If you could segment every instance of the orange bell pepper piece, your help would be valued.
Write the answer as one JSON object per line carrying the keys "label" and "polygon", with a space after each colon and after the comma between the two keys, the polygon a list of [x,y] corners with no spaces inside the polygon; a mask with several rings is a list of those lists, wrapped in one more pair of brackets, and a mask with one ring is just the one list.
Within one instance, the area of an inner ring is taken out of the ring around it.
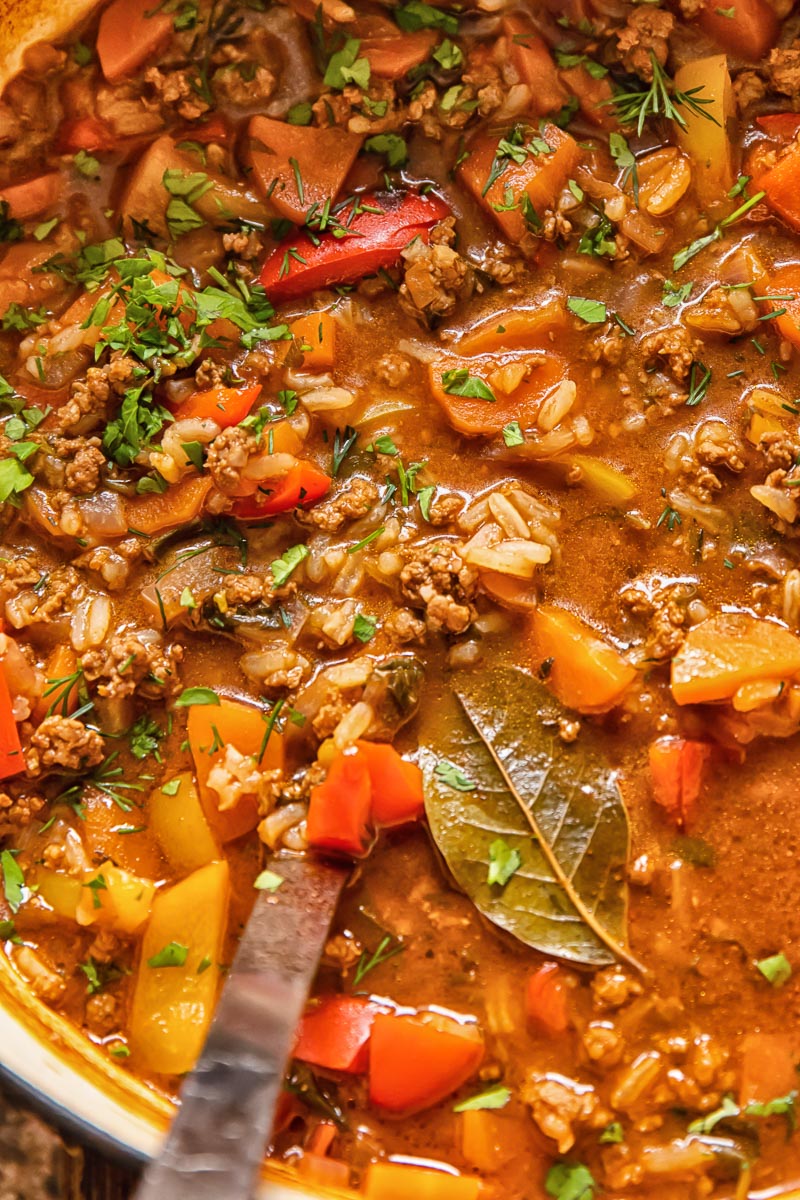
{"label": "orange bell pepper piece", "polygon": [[336,198],[363,143],[363,135],[350,133],[338,127],[297,126],[263,116],[256,116],[251,119],[248,131],[251,161],[255,180],[280,215],[298,224],[303,223],[310,208],[321,205]]}
{"label": "orange bell pepper piece", "polygon": [[370,1043],[369,1092],[371,1102],[391,1112],[414,1113],[434,1105],[462,1086],[478,1069],[484,1057],[484,1040],[476,1025],[461,1024],[452,1018],[442,1016],[398,1015],[381,1013],[375,1016]]}
{"label": "orange bell pepper piece", "polygon": [[504,16],[502,24],[503,32],[508,40],[510,59],[522,82],[531,88],[531,108],[535,115],[540,117],[557,112],[568,102],[569,95],[561,80],[554,60],[546,44],[535,30],[531,22],[520,15],[515,14]]}
{"label": "orange bell pepper piece", "polygon": [[129,527],[143,534],[151,535],[186,524],[200,515],[213,482],[208,476],[187,475],[161,494],[150,494],[137,496],[125,502],[126,517]]}
{"label": "orange bell pepper piece", "polygon": [[382,1010],[379,1005],[360,996],[329,995],[307,1010],[300,1023],[294,1054],[300,1060],[325,1069],[341,1071],[352,1074],[362,1074],[367,1070],[369,1041],[375,1016]]}
{"label": "orange bell pepper piece", "polygon": [[547,962],[529,976],[526,987],[526,1013],[529,1020],[547,1034],[556,1035],[564,1033],[570,1025],[567,1006],[567,989],[563,970],[557,963]]}
{"label": "orange bell pepper piece", "polygon": [[414,820],[421,816],[424,808],[424,798],[422,772],[415,764],[406,760],[389,744],[358,740],[356,744],[358,755],[365,760],[369,775],[372,795],[371,808],[372,818],[377,824],[389,826]]}
{"label": "orange bell pepper piece", "polygon": [[729,7],[733,10],[729,15],[727,11],[723,12],[716,0],[706,0],[697,21],[704,32],[724,50],[750,61],[762,58],[776,42],[780,27],[775,11],[766,0],[733,0]]}
{"label": "orange bell pepper piece", "polygon": [[257,384],[242,388],[228,387],[220,385],[204,391],[195,392],[179,406],[175,414],[176,421],[191,418],[210,419],[223,428],[239,424],[249,413],[261,392],[261,385]]}
{"label": "orange bell pepper piece", "polygon": [[8,206],[10,216],[18,220],[25,220],[36,216],[55,205],[61,196],[62,180],[59,172],[52,172],[0,189],[0,201],[5,201]]}
{"label": "orange bell pepper piece", "polygon": [[303,367],[315,371],[322,371],[333,367],[335,360],[336,323],[328,311],[316,311],[308,314],[290,323],[289,327],[293,337],[299,341],[304,358]]}
{"label": "orange bell pepper piece", "polygon": [[766,201],[770,208],[795,230],[800,230],[800,148],[795,142],[773,167],[761,175],[754,183],[754,188],[766,192]]}
{"label": "orange bell pepper piece", "polygon": [[317,848],[361,857],[370,841],[371,787],[369,772],[365,758],[359,754],[343,753],[334,758],[324,782],[311,790],[307,821],[308,844]]}
{"label": "orange bell pepper piece", "polygon": [[483,1193],[481,1181],[474,1177],[453,1175],[433,1169],[391,1162],[371,1163],[367,1169],[363,1186],[363,1193],[365,1200],[415,1200],[478,1200]]}

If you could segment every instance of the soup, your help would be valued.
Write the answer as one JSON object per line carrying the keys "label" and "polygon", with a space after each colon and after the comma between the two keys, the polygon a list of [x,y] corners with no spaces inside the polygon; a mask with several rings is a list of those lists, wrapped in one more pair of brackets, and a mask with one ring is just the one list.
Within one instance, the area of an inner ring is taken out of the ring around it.
{"label": "soup", "polygon": [[794,794],[800,722],[799,462],[800,172],[796,21],[785,0],[683,1],[673,8],[592,0],[466,5],[112,0],[57,43],[34,45],[0,103],[0,497],[4,535],[0,572],[0,855],[3,952],[32,999],[64,1016],[117,1068],[171,1098],[198,1056],[238,937],[259,891],[281,888],[280,858],[315,853],[354,864],[295,1044],[270,1152],[315,1187],[351,1188],[374,1200],[418,1194],[436,1200],[759,1197],[784,1193],[797,1177],[798,841]]}

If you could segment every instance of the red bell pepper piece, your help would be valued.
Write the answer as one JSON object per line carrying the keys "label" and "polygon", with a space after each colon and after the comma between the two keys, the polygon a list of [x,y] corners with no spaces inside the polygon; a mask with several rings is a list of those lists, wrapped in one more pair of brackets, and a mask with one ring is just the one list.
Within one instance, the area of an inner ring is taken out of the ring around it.
{"label": "red bell pepper piece", "polygon": [[355,1074],[365,1073],[368,1063],[368,1045],[376,1015],[383,1010],[378,1004],[358,996],[330,995],[322,999],[320,1003],[307,1011],[300,1023],[294,1054],[296,1058],[315,1066]]}
{"label": "red bell pepper piece", "polygon": [[484,1056],[484,1040],[475,1024],[462,1024],[450,1017],[430,1014],[425,1016],[380,1013],[374,1018],[369,1057],[369,1093],[371,1102],[391,1112],[411,1114],[434,1105],[459,1088],[479,1069]]}
{"label": "red bell pepper piece", "polygon": [[701,790],[704,767],[711,754],[711,747],[706,743],[668,736],[657,739],[649,746],[649,759],[654,799],[667,813],[679,828],[684,829],[692,816]]}
{"label": "red bell pepper piece", "polygon": [[358,740],[356,744],[359,756],[365,760],[370,777],[372,793],[372,817],[375,822],[382,825],[395,825],[416,819],[423,813],[424,803],[422,773],[416,765],[406,760],[389,744]]}
{"label": "red bell pepper piece", "polygon": [[223,428],[239,424],[249,413],[262,390],[260,383],[242,388],[229,387],[218,385],[207,390],[195,392],[182,402],[175,413],[176,421],[191,418],[210,419]]}
{"label": "red bell pepper piece", "polygon": [[7,779],[22,772],[25,768],[17,724],[13,714],[11,695],[4,671],[0,664],[0,779]]}
{"label": "red bell pepper piece", "polygon": [[242,520],[254,520],[290,511],[298,507],[307,508],[314,504],[330,490],[331,478],[310,462],[302,460],[289,470],[287,475],[270,490],[263,488],[251,496],[242,498],[235,503],[233,510],[235,516]]}
{"label": "red bell pepper piece", "polygon": [[794,112],[785,112],[764,115],[756,118],[756,124],[770,137],[785,139],[793,139],[800,128],[800,113]]}
{"label": "red bell pepper piece", "polygon": [[369,824],[371,807],[371,787],[368,769],[363,755],[343,753],[334,759],[324,782],[311,790],[307,821],[307,836],[309,844],[317,848],[357,856],[362,856],[370,838]]}
{"label": "red bell pepper piece", "polygon": [[393,193],[358,197],[359,212],[351,219],[352,204],[336,214],[337,221],[349,231],[346,237],[336,237],[331,231],[316,236],[314,241],[305,233],[292,234],[282,241],[267,258],[261,271],[260,281],[273,301],[280,301],[298,297],[318,288],[354,282],[367,275],[392,266],[398,259],[403,248],[418,235],[426,241],[433,225],[450,214],[450,209],[439,196],[409,192],[402,195]]}
{"label": "red bell pepper piece", "polygon": [[549,962],[544,964],[528,978],[526,993],[526,1012],[529,1020],[550,1035],[565,1033],[569,1025],[567,1006],[567,996],[564,973],[557,963]]}
{"label": "red bell pepper piece", "polygon": [[57,147],[61,153],[75,153],[81,150],[88,152],[109,151],[115,149],[119,142],[108,125],[98,118],[87,116],[62,122],[58,132]]}

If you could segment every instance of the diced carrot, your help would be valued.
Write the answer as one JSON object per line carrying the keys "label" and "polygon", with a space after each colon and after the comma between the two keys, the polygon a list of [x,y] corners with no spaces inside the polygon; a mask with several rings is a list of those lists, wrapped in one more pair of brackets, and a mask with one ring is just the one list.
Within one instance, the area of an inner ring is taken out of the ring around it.
{"label": "diced carrot", "polygon": [[495,1173],[518,1156],[522,1132],[517,1121],[493,1111],[469,1109],[460,1114],[462,1154],[467,1163],[475,1169],[488,1173]]}
{"label": "diced carrot", "polygon": [[330,1189],[344,1189],[348,1187],[350,1179],[350,1169],[347,1163],[311,1152],[305,1151],[297,1163],[297,1174],[312,1183]]}
{"label": "diced carrot", "polygon": [[59,128],[57,140],[58,149],[62,153],[75,153],[82,150],[87,152],[110,151],[117,147],[119,140],[106,123],[98,118],[87,116],[64,121]]}
{"label": "diced carrot", "polygon": [[428,1168],[391,1162],[376,1162],[369,1165],[366,1172],[363,1185],[364,1200],[417,1200],[479,1200],[482,1194],[482,1186],[478,1178],[452,1174]]}
{"label": "diced carrot", "polygon": [[369,1091],[371,1102],[391,1112],[413,1113],[432,1106],[452,1093],[474,1075],[483,1060],[484,1042],[478,1027],[473,1024],[462,1024],[452,1018],[436,1015],[408,1015],[378,1014],[375,1018],[370,1042]]}
{"label": "diced carrot", "polygon": [[573,613],[559,607],[541,606],[533,614],[533,628],[540,671],[544,665],[547,684],[562,703],[583,712],[602,712],[614,706],[636,677],[636,671],[622,657],[618,651]]}
{"label": "diced carrot", "polygon": [[704,620],[690,629],[683,644],[673,659],[671,667],[671,685],[673,697],[679,705],[706,703],[730,699],[744,685],[755,682],[791,679],[800,672],[800,639],[782,625],[744,613],[722,613]]}
{"label": "diced carrot", "polygon": [[105,78],[112,83],[132,73],[145,62],[152,59],[166,42],[173,31],[173,16],[163,11],[157,11],[151,0],[114,0],[101,15],[96,44],[98,57]]}
{"label": "diced carrot", "polygon": [[724,13],[716,0],[704,0],[704,6],[699,15],[698,22],[702,29],[724,50],[751,61],[762,58],[776,42],[780,27],[778,19],[772,6],[765,0],[732,0],[731,5],[726,5]]}
{"label": "diced carrot", "polygon": [[21,773],[25,768],[18,728],[13,712],[11,695],[4,671],[0,670],[0,779],[6,779]]}
{"label": "diced carrot", "polygon": [[613,114],[613,109],[610,103],[614,95],[608,74],[597,79],[582,63],[560,71],[560,78],[571,94],[577,98],[581,112],[586,119],[599,128],[614,129],[618,123]]}
{"label": "diced carrot", "polygon": [[415,764],[404,759],[390,744],[358,740],[356,745],[359,756],[365,760],[370,779],[372,796],[371,805],[372,818],[377,824],[389,826],[414,820],[423,814],[424,802],[422,772]]}
{"label": "diced carrot", "polygon": [[382,16],[373,15],[360,18],[348,27],[348,34],[360,40],[359,55],[367,59],[370,65],[371,74],[378,78],[394,80],[403,78],[408,72],[426,60],[437,40],[436,30],[422,29],[408,33],[399,32],[395,23]]}
{"label": "diced carrot", "polygon": [[767,1103],[796,1089],[797,1083],[797,1050],[783,1033],[753,1032],[744,1037],[741,1048],[741,1071],[739,1093],[740,1104],[757,1103]]}
{"label": "diced carrot", "polygon": [[569,95],[561,80],[554,60],[546,44],[535,30],[531,22],[519,14],[505,15],[502,22],[503,32],[508,40],[510,60],[522,82],[531,89],[530,106],[534,114],[540,117],[558,112],[568,101]]}
{"label": "diced carrot", "polygon": [[77,665],[77,655],[70,645],[61,642],[48,656],[45,666],[48,695],[43,695],[33,710],[33,720],[38,723],[44,719],[51,707],[57,715],[70,715],[78,706],[78,686],[77,681],[70,686],[63,684],[56,686],[56,680],[66,680],[75,673]]}
{"label": "diced carrot", "polygon": [[[470,142],[468,156],[459,169],[461,177],[476,199],[496,222],[509,240],[519,242],[545,210],[553,205],[578,163],[581,151],[571,135],[548,123],[540,135],[529,129],[528,140],[535,136],[546,143],[550,152],[528,152],[521,164],[511,158],[495,160],[501,138],[497,135],[482,133]],[[531,211],[528,222],[521,206],[522,196],[527,196]],[[504,168],[490,184],[493,165],[497,160]]]}
{"label": "diced carrot", "polygon": [[521,308],[499,311],[470,329],[457,343],[458,353],[466,356],[500,353],[504,351],[551,347],[555,337],[567,329],[567,316],[563,296],[556,294],[543,299],[539,306],[531,309]]}
{"label": "diced carrot", "polygon": [[336,323],[328,310],[310,313],[291,322],[289,327],[293,336],[300,343],[304,367],[313,371],[323,371],[335,366]]}
{"label": "diced carrot", "polygon": [[800,231],[800,145],[794,143],[772,168],[760,176],[754,183],[754,187],[766,193],[766,201],[770,208],[781,217],[794,229]]}
{"label": "diced carrot", "polygon": [[547,962],[529,976],[526,988],[526,1013],[529,1020],[548,1035],[558,1035],[564,1033],[570,1025],[567,1003],[568,991],[563,970],[557,963]]}
{"label": "diced carrot", "polygon": [[[508,393],[490,385],[489,378],[496,370],[514,362],[512,355],[463,359],[450,356],[433,359],[428,368],[429,388],[432,396],[444,411],[451,425],[460,432],[472,436],[490,436],[499,433],[510,421],[517,420],[523,428],[535,424],[537,414],[544,398],[564,378],[565,364],[557,354],[549,354],[533,368],[529,377]],[[454,386],[448,372],[465,369],[469,375],[481,381],[494,394],[494,400],[481,397],[459,395],[446,389]]]}
{"label": "diced carrot", "polygon": [[364,756],[351,753],[343,753],[334,758],[324,782],[311,790],[307,821],[307,838],[310,845],[320,849],[356,856],[362,855],[370,839],[369,826],[371,811],[371,788],[368,767]]}
{"label": "diced carrot", "polygon": [[368,1046],[375,1017],[381,1010],[380,1006],[360,996],[332,995],[323,998],[307,1010],[300,1023],[294,1053],[295,1057],[314,1066],[354,1074],[363,1074],[368,1068]]}
{"label": "diced carrot", "polygon": [[280,215],[298,224],[303,223],[310,208],[336,198],[363,142],[363,135],[350,133],[335,126],[325,128],[297,126],[262,116],[254,116],[249,125],[250,158],[256,181]]}
{"label": "diced carrot", "polygon": [[[260,817],[255,795],[244,794],[235,806],[220,811],[218,794],[207,785],[211,769],[221,761],[229,744],[242,755],[259,758],[267,730],[264,710],[238,700],[221,697],[219,705],[192,705],[188,710],[187,733],[194,764],[200,796],[206,818],[213,832],[221,842],[226,843],[254,829]],[[281,770],[283,765],[284,747],[282,734],[273,727],[259,764],[261,770]]]}
{"label": "diced carrot", "polygon": [[685,829],[694,814],[695,806],[700,793],[705,765],[711,755],[711,748],[707,743],[670,736],[666,736],[653,741],[649,748],[649,761],[654,799],[667,813],[679,828]]}
{"label": "diced carrot", "polygon": [[270,486],[262,485],[254,494],[237,499],[232,511],[239,520],[260,520],[267,516],[291,511],[296,508],[309,508],[330,490],[331,478],[311,462],[302,460],[297,462],[283,479]]}
{"label": "diced carrot", "polygon": [[242,388],[219,385],[206,390],[195,392],[182,402],[175,414],[175,420],[195,418],[210,419],[223,428],[239,424],[247,416],[262,391],[260,383]]}
{"label": "diced carrot", "polygon": [[537,607],[539,599],[539,587],[529,579],[519,579],[491,570],[480,570],[480,585],[495,600],[506,607],[519,611],[530,612]]}
{"label": "diced carrot", "polygon": [[59,201],[62,191],[62,178],[59,172],[52,172],[0,189],[0,201],[4,201],[8,206],[10,216],[18,220],[25,220],[39,215],[52,207]]}
{"label": "diced carrot", "polygon": [[[780,301],[768,302],[769,308],[778,313],[773,322],[779,331],[780,336],[800,348],[800,263],[788,263],[773,269],[770,274],[766,293],[784,297]],[[798,220],[800,220],[800,198],[798,204]],[[800,166],[800,157],[797,164]]]}
{"label": "diced carrot", "polygon": [[166,489],[165,493],[140,495],[125,502],[126,517],[129,527],[145,534],[151,535],[186,524],[199,516],[212,486],[212,480],[206,476],[189,475]]}

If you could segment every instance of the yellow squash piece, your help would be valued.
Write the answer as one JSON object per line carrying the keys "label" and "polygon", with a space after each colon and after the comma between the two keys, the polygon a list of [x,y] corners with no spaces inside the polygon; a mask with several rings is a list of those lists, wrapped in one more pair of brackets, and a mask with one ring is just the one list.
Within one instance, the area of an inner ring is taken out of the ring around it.
{"label": "yellow squash piece", "polygon": [[81,894],[75,916],[79,925],[86,926],[95,925],[125,934],[135,934],[149,917],[155,892],[155,883],[120,869],[110,861],[106,861],[96,870],[83,875]]}
{"label": "yellow squash piece", "polygon": [[744,685],[763,680],[787,680],[800,673],[800,639],[782,625],[744,613],[723,613],[705,620],[690,630],[683,645],[671,662],[671,686],[674,699],[680,705],[729,700]]}
{"label": "yellow squash piece", "polygon": [[[129,1040],[133,1060],[138,1068],[161,1074],[176,1075],[191,1070],[203,1046],[214,1009],[220,978],[218,966],[223,950],[230,892],[228,863],[213,861],[156,897],[151,920],[143,940],[132,1005]],[[173,942],[178,960],[185,953],[185,961],[172,966],[150,966],[150,961],[159,957]]]}
{"label": "yellow squash piece", "polygon": [[21,929],[30,925],[43,925],[59,920],[75,921],[78,906],[84,894],[81,880],[73,876],[54,871],[42,866],[37,866],[26,871],[26,885],[33,893],[30,899],[20,910],[16,918],[16,923]]}
{"label": "yellow squash piece", "polygon": [[675,90],[691,94],[692,89],[702,89],[702,98],[711,100],[710,104],[704,103],[702,114],[693,113],[686,105],[681,110],[686,128],[676,127],[679,144],[693,161],[695,189],[702,205],[723,200],[734,183],[733,155],[728,126],[736,111],[726,54],[716,54],[690,61],[678,69],[675,76]]}
{"label": "yellow squash piece", "polygon": [[542,606],[533,614],[533,627],[539,664],[547,664],[546,683],[562,703],[581,712],[602,712],[614,706],[635,678],[636,672],[611,645],[601,638],[593,629],[572,613],[562,608]]}
{"label": "yellow squash piece", "polygon": [[206,819],[191,772],[185,772],[164,784],[164,788],[156,788],[150,796],[149,807],[149,820],[150,828],[170,865],[179,872],[186,873],[193,871],[219,858],[220,850]]}

